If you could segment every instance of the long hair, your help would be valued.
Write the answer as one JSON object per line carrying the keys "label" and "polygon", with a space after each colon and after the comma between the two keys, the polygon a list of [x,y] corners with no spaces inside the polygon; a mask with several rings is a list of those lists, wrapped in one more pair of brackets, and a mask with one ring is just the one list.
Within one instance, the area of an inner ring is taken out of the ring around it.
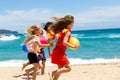
{"label": "long hair", "polygon": [[53,17],[53,20],[56,22],[52,25],[51,26],[51,27],[53,30],[55,34],[56,34],[63,30],[63,29],[67,29],[68,25],[74,22],[74,17],[70,15],[67,15],[61,18]]}
{"label": "long hair", "polygon": [[27,32],[27,36],[29,36],[29,37],[36,34],[36,33],[40,28],[40,26],[38,25],[31,25],[33,26],[28,26],[26,30]]}

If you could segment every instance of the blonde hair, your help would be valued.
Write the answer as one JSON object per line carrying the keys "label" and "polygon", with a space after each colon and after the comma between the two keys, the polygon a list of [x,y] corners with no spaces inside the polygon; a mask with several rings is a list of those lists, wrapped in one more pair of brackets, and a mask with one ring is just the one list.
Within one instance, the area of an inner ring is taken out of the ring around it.
{"label": "blonde hair", "polygon": [[31,37],[31,36],[36,34],[36,32],[40,30],[40,26],[38,25],[31,25],[33,26],[29,26],[26,28],[27,34],[27,36]]}

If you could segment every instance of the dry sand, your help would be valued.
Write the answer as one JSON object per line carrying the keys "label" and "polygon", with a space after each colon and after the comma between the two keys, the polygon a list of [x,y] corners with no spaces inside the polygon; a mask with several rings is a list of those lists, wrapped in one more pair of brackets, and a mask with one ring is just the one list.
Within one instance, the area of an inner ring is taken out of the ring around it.
{"label": "dry sand", "polygon": [[[60,76],[59,80],[120,80],[120,62],[113,62],[109,63],[104,63],[90,64],[86,64],[72,65],[72,71],[68,73],[65,73]],[[25,72],[23,71],[21,71],[21,67],[20,66],[18,67],[0,67],[0,80],[27,80],[25,79],[26,77]],[[45,70],[46,74],[44,75],[40,75],[40,72],[38,76],[37,74],[37,80],[49,80],[48,72],[49,72],[56,69],[58,68],[55,66],[46,66],[46,69]]]}

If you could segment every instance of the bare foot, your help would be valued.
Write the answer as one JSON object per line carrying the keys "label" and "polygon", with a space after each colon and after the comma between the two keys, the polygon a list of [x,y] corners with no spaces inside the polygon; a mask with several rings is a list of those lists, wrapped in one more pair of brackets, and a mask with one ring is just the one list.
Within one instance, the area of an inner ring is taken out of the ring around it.
{"label": "bare foot", "polygon": [[29,75],[29,71],[27,70],[25,70],[26,74],[28,79],[30,79]]}
{"label": "bare foot", "polygon": [[41,72],[41,75],[45,75],[45,72]]}
{"label": "bare foot", "polygon": [[45,73],[41,73],[41,75],[45,75]]}
{"label": "bare foot", "polygon": [[43,75],[45,75],[45,73],[40,74]]}
{"label": "bare foot", "polygon": [[50,78],[50,80],[53,80],[53,77],[52,72],[48,72],[48,74]]}
{"label": "bare foot", "polygon": [[26,66],[26,64],[23,64],[22,68],[22,72]]}

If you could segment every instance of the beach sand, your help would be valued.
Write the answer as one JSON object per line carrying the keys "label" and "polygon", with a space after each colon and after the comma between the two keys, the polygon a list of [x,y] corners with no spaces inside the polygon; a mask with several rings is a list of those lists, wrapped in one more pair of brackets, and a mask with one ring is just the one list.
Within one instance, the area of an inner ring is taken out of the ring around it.
{"label": "beach sand", "polygon": [[[65,73],[60,76],[59,80],[120,80],[120,62],[112,62],[108,63],[104,63],[90,64],[86,64],[72,65],[72,71],[68,73]],[[0,67],[0,79],[3,80],[28,80],[24,78],[26,78],[25,72],[23,71],[21,71],[21,67],[20,66],[18,67]],[[48,72],[52,71],[53,70],[57,69],[57,67],[55,66],[46,66],[46,70],[45,68],[46,74],[44,75],[40,75],[40,72],[39,75],[37,76],[37,80],[49,80]]]}

